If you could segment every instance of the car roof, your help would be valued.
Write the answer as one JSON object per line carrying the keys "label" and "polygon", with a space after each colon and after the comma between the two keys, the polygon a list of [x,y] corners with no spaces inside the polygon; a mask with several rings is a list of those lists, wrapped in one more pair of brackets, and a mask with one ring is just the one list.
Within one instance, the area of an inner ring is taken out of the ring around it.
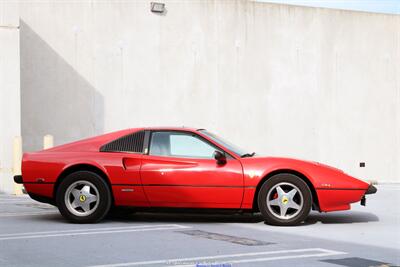
{"label": "car roof", "polygon": [[180,126],[182,127],[171,126],[173,127],[163,126],[162,126],[160,127],[145,127],[142,129],[147,130],[165,130],[180,131],[184,130],[185,131],[189,131],[194,132],[202,129],[198,128],[190,127]]}

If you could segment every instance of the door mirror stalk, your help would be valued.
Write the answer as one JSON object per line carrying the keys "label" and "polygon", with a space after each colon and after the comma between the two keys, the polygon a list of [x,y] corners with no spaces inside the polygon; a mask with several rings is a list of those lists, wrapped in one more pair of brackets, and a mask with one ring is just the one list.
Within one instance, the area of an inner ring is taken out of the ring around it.
{"label": "door mirror stalk", "polygon": [[216,160],[218,165],[222,165],[226,164],[226,157],[225,153],[219,152],[221,151],[216,150],[213,155],[215,159]]}

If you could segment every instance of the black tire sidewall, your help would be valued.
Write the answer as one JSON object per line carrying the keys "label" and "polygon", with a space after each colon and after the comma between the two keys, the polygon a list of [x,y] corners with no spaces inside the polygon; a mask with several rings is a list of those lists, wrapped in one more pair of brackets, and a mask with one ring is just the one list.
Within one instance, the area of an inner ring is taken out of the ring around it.
{"label": "black tire sidewall", "polygon": [[[61,214],[69,221],[75,223],[94,223],[99,221],[105,217],[110,209],[112,203],[112,199],[110,190],[108,184],[104,180],[104,179],[97,174],[93,172],[87,171],[79,171],[68,175],[62,181],[57,189],[56,196],[56,200],[57,206]],[[80,180],[87,181],[91,183],[96,187],[99,192],[100,198],[100,202],[96,210],[92,214],[83,217],[72,214],[67,208],[65,203],[64,198],[66,191],[71,184],[75,182]]]}
{"label": "black tire sidewall", "polygon": [[[306,182],[297,176],[292,174],[278,174],[273,176],[264,182],[262,186],[258,195],[258,206],[265,220],[269,224],[283,226],[290,226],[297,225],[306,219],[311,210],[312,204],[312,194]],[[268,193],[272,188],[275,185],[283,182],[287,182],[292,184],[298,187],[301,192],[303,196],[303,206],[299,214],[292,218],[287,220],[278,218],[271,213],[267,206],[266,201],[266,197]]]}

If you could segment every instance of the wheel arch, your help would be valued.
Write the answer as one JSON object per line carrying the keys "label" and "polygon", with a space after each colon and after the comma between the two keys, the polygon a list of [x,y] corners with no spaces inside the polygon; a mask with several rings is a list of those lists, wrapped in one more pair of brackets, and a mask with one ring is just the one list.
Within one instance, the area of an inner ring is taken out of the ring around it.
{"label": "wheel arch", "polygon": [[89,171],[98,174],[107,184],[110,190],[111,195],[112,199],[112,203],[114,203],[114,199],[112,191],[111,183],[108,176],[103,170],[96,166],[91,164],[85,163],[78,163],[70,166],[69,166],[62,171],[57,178],[55,185],[54,183],[53,198],[55,199],[58,188],[64,178],[68,176],[68,175],[78,171]]}
{"label": "wheel arch", "polygon": [[278,174],[291,174],[295,175],[304,181],[308,186],[312,194],[312,205],[313,209],[320,210],[319,207],[319,203],[318,196],[316,190],[314,186],[308,177],[302,173],[296,170],[290,169],[279,169],[268,173],[261,179],[257,185],[253,200],[253,210],[258,211],[259,211],[258,202],[258,195],[262,186],[264,183],[266,181],[272,177]]}

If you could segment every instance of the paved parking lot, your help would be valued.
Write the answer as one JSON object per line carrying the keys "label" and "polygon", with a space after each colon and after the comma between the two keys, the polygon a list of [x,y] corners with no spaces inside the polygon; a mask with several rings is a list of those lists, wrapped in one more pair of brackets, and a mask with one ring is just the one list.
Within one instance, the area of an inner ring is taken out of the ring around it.
{"label": "paved parking lot", "polygon": [[187,266],[208,266],[225,263],[225,266],[348,266],[352,267],[377,266],[395,266],[400,264],[400,185],[380,185],[378,189],[378,193],[367,198],[367,206],[363,207],[355,203],[351,211],[322,214],[313,212],[303,225],[295,227],[277,227],[266,225],[258,214],[252,215],[162,214],[146,213],[138,213],[121,218],[109,218],[99,224],[85,225],[78,225],[65,222],[54,207],[37,203],[24,196],[20,197],[0,195],[0,266]]}

